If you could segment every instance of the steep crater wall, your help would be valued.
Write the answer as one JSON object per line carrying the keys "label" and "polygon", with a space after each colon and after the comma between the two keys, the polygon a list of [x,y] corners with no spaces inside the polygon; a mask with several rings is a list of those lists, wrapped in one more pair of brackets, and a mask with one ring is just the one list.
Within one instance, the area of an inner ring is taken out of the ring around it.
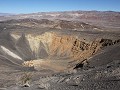
{"label": "steep crater wall", "polygon": [[51,32],[47,32],[40,35],[34,34],[23,34],[7,33],[0,35],[1,36],[0,39],[1,40],[0,45],[0,55],[11,62],[18,65],[23,65],[29,67],[33,67],[37,68],[40,67],[48,68],[53,70],[53,69],[57,70],[58,67],[58,70],[62,70],[66,69],[70,67],[75,67],[73,66],[77,64],[97,53],[101,48],[118,43],[120,40],[118,40],[112,41],[111,39],[107,39],[97,38],[96,39],[89,42],[88,43],[86,39],[82,39],[82,41],[79,37],[72,35],[64,35],[57,33]]}

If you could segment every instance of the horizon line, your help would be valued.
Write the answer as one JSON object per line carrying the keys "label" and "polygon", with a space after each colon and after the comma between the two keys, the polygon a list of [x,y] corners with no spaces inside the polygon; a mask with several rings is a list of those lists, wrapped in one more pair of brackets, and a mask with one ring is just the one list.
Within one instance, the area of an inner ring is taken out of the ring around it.
{"label": "horizon line", "polygon": [[17,14],[15,15],[20,14],[27,14],[40,13],[48,13],[61,12],[70,12],[74,11],[72,12],[79,11],[87,11],[85,12],[89,11],[87,12],[91,11],[102,12],[120,12],[120,11],[112,10],[62,10],[58,11],[41,11],[33,12],[23,13],[19,13],[7,12],[0,12],[2,14],[9,14],[13,15]]}

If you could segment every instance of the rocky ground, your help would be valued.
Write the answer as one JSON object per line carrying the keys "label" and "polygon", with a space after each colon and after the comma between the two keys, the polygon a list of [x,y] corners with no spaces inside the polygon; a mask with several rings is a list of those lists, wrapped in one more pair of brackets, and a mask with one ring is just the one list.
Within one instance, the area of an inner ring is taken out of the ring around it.
{"label": "rocky ground", "polygon": [[[86,12],[87,17],[91,22],[87,23],[85,17],[81,17],[81,21],[74,19],[70,20],[66,20],[70,17],[63,18],[67,14],[61,13],[63,20],[59,19],[58,16],[54,19],[43,18],[39,19],[35,18],[17,18],[19,16],[11,16],[12,20],[7,20],[9,19],[4,20],[0,22],[0,90],[119,90],[120,82],[120,34],[118,26],[120,26],[115,22],[119,22],[119,12],[114,12]],[[97,19],[100,24],[96,25],[93,20],[95,17],[90,16],[89,13],[93,13],[91,15],[101,15]],[[99,22],[110,23],[109,18],[115,16],[115,18],[112,18],[111,27],[108,28],[109,25],[105,27]],[[100,19],[102,17],[106,18],[105,21],[101,19],[101,22]],[[84,14],[85,12],[73,12],[76,13],[80,13]],[[72,11],[67,13],[71,15]],[[31,17],[31,14],[27,16]],[[20,15],[22,17],[25,15]],[[108,19],[106,16],[109,16]],[[92,17],[92,19],[90,18],[88,17]],[[57,13],[50,13],[53,14]],[[39,15],[40,14],[34,14]]]}

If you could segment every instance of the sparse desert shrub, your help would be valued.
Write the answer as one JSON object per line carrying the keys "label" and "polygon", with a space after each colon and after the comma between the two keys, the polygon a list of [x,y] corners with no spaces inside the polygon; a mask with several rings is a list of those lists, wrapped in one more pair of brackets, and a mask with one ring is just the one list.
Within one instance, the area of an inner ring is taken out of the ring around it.
{"label": "sparse desert shrub", "polygon": [[30,87],[30,82],[32,78],[32,74],[28,72],[24,72],[26,73],[23,73],[23,75],[19,77],[18,78],[17,83],[18,81],[18,84],[23,86],[26,87]]}

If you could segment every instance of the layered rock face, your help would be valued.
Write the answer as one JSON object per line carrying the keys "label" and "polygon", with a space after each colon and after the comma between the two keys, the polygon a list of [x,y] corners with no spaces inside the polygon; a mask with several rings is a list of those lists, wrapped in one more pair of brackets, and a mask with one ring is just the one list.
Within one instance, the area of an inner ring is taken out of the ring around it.
{"label": "layered rock face", "polygon": [[94,41],[89,42],[89,43],[84,40],[84,41],[81,40],[75,36],[69,35],[63,35],[51,32],[47,32],[41,35],[28,34],[20,36],[14,35],[11,36],[16,36],[16,38],[18,37],[20,38],[16,41],[19,42],[20,42],[21,39],[27,43],[29,47],[29,48],[34,56],[35,58],[33,59],[43,59],[42,56],[46,55],[44,58],[50,57],[48,58],[54,58],[61,59],[66,58],[74,60],[79,60],[79,59],[81,60],[87,57],[89,57],[89,55],[92,55],[98,51],[102,45],[106,44],[107,41],[105,39],[104,41],[100,39],[101,40],[97,40],[97,39]]}
{"label": "layered rock face", "polygon": [[[48,67],[52,69],[56,69],[63,70],[69,68],[67,67],[72,67],[78,63],[82,62],[86,59],[90,58],[93,55],[97,53],[100,49],[109,45],[112,45],[119,42],[120,40],[117,40],[113,41],[109,39],[107,39],[97,38],[88,42],[86,39],[80,39],[79,37],[72,35],[67,35],[65,34],[63,35],[59,33],[51,32],[46,32],[42,34],[16,34],[14,33],[10,34],[9,32],[9,38],[6,38],[3,39],[4,43],[0,43],[1,47],[0,48],[2,52],[1,53],[5,58],[9,58],[12,63],[15,63],[26,66],[31,67],[43,66],[44,68]],[[2,36],[1,39],[2,41]],[[5,35],[3,36],[5,37]],[[8,37],[8,34],[7,35]],[[9,43],[6,43],[7,42]]]}

